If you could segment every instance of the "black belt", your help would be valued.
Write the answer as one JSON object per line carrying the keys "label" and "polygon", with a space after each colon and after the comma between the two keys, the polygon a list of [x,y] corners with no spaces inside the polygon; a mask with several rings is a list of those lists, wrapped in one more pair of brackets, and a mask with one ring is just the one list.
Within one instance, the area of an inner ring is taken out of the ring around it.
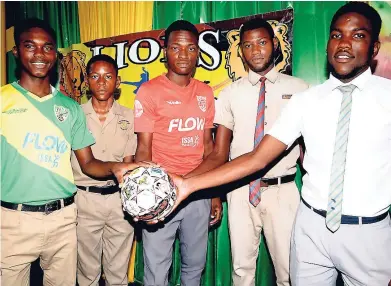
{"label": "black belt", "polygon": [[296,176],[296,173],[290,175],[274,178],[263,178],[260,180],[268,185],[274,185],[288,183],[294,181]]}
{"label": "black belt", "polygon": [[[374,217],[361,217],[346,215],[342,215],[341,220],[341,224],[370,224],[378,222],[384,219],[388,216],[388,212],[386,212],[382,214]],[[320,215],[325,218],[327,213],[325,210],[319,210],[314,208],[310,205],[303,199],[302,200],[305,206],[306,206],[314,212]]]}
{"label": "black belt", "polygon": [[25,211],[34,212],[44,212],[45,214],[49,214],[54,211],[61,209],[63,207],[65,207],[74,203],[74,193],[73,195],[67,198],[49,202],[43,205],[35,205],[19,204],[2,201],[1,202],[1,206],[6,208],[8,209]]}
{"label": "black belt", "polygon": [[82,186],[77,186],[77,188],[88,192],[97,193],[103,195],[108,195],[113,194],[119,191],[120,190],[118,186],[116,185],[112,186],[106,187],[88,186],[90,187]]}

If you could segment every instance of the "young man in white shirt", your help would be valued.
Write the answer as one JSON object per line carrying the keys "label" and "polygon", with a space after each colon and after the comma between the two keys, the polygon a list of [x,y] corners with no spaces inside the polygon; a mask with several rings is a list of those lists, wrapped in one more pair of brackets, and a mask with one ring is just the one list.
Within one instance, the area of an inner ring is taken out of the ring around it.
{"label": "young man in white shirt", "polygon": [[327,47],[328,61],[331,68],[330,78],[325,82],[293,96],[278,120],[256,149],[210,172],[186,180],[173,176],[178,187],[178,203],[190,194],[197,190],[219,185],[241,178],[265,167],[289,147],[302,134],[306,145],[306,152],[303,165],[307,172],[303,179],[302,201],[297,214],[291,241],[291,281],[293,285],[335,285],[338,269],[346,285],[387,285],[391,277],[391,267],[389,261],[391,254],[391,223],[388,211],[391,201],[391,150],[390,146],[391,134],[391,81],[371,74],[370,62],[378,53],[380,46],[378,38],[381,26],[381,19],[378,13],[365,2],[350,2],[339,9],[334,16],[330,26],[330,36]]}

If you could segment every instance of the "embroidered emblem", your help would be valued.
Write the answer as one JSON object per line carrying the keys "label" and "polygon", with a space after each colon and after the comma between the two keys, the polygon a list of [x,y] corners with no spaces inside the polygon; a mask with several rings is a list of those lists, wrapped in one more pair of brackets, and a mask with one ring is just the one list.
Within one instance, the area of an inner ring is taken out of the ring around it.
{"label": "embroidered emblem", "polygon": [[282,97],[282,99],[290,99],[292,96],[292,94],[283,94]]}
{"label": "embroidered emblem", "polygon": [[68,117],[69,113],[69,109],[65,108],[66,107],[54,105],[54,111],[56,118],[61,122],[65,122]]}
{"label": "embroidered emblem", "polygon": [[121,130],[127,130],[130,123],[128,120],[122,120],[118,121],[119,127],[120,125]]}
{"label": "embroidered emblem", "polygon": [[206,107],[207,109],[206,102],[206,97],[204,96],[197,96],[198,105],[201,110],[201,111],[206,112]]}

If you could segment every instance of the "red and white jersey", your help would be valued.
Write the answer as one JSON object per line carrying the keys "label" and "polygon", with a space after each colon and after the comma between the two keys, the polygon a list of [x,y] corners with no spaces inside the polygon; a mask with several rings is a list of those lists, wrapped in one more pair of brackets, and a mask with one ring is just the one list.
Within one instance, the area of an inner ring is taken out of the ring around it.
{"label": "red and white jersey", "polygon": [[204,152],[204,130],[208,128],[213,128],[213,122],[215,110],[213,90],[208,85],[192,78],[189,85],[185,87],[181,87],[170,81],[165,75],[161,75],[143,84],[140,88],[137,94],[134,107],[135,121],[135,132],[142,132],[153,133],[152,146],[152,160],[160,165],[168,171],[178,174],[183,175],[188,173],[197,167],[202,161]]}

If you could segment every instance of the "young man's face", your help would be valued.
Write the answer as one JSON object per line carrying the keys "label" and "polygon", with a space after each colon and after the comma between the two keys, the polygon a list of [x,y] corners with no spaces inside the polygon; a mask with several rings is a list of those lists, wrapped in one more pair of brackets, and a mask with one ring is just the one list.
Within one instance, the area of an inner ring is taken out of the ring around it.
{"label": "young man's face", "polygon": [[332,72],[335,77],[347,81],[351,81],[363,72],[369,67],[371,59],[377,55],[380,45],[378,42],[372,44],[372,36],[371,38],[372,29],[371,24],[367,18],[357,13],[348,13],[339,17],[332,28],[328,42],[327,51],[328,61],[333,70]]}
{"label": "young man's face", "polygon": [[22,66],[22,73],[27,72],[31,76],[39,78],[43,78],[47,76],[49,72],[55,64],[57,57],[56,49],[54,40],[48,33],[43,30],[39,28],[32,28],[20,35],[20,41],[19,46],[13,49],[13,54],[18,57]]}
{"label": "young man's face", "polygon": [[166,50],[166,54],[168,69],[176,74],[181,75],[188,75],[192,74],[196,66],[199,53],[198,40],[196,36],[192,33],[188,31],[175,31],[170,33],[170,34]]}
{"label": "young man's face", "polygon": [[266,71],[273,63],[274,53],[274,49],[277,43],[276,40],[271,38],[269,32],[264,28],[253,29],[255,30],[244,31],[241,41],[241,48],[244,59],[251,70],[257,73]]}
{"label": "young man's face", "polygon": [[120,81],[119,77],[116,76],[116,72],[115,67],[111,64],[107,62],[103,61],[97,61],[91,65],[90,70],[86,72],[88,72],[88,85],[93,97],[100,101],[107,101],[110,97],[114,96],[114,92],[117,87],[119,87]]}

